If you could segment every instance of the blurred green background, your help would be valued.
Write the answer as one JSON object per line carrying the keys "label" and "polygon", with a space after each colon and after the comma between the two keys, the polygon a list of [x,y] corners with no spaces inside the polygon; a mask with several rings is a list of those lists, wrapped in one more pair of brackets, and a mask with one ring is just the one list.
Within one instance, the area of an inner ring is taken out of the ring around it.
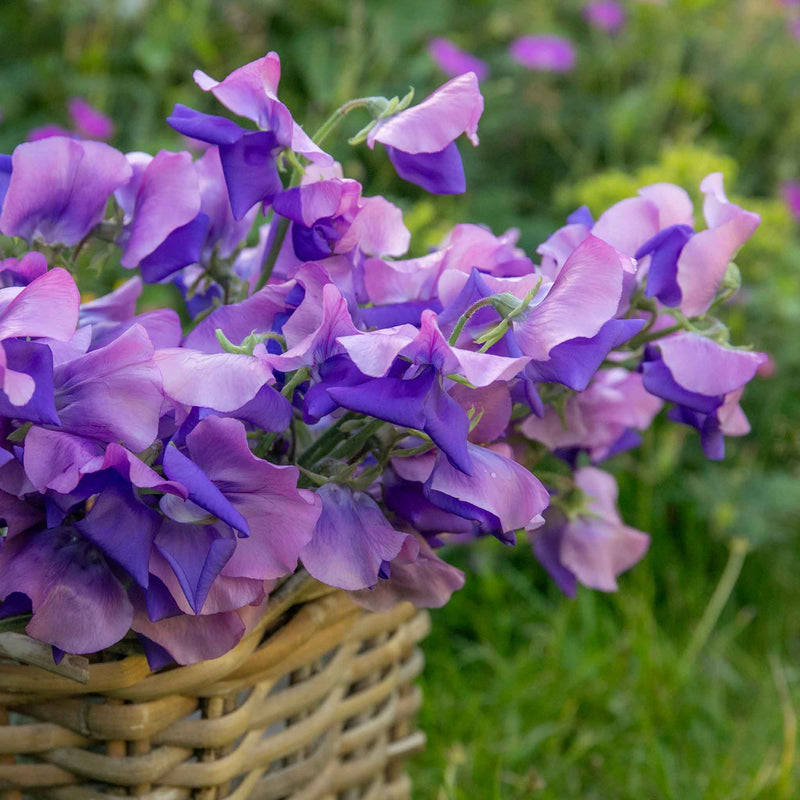
{"label": "blurred green background", "polygon": [[[37,125],[65,123],[69,97],[83,96],[114,119],[118,130],[112,143],[124,150],[184,146],[163,121],[176,101],[217,112],[190,77],[196,67],[218,77],[274,48],[283,58],[281,97],[309,130],[345,99],[364,94],[403,94],[413,84],[420,98],[444,80],[425,50],[431,36],[445,36],[490,62],[480,148],[463,147],[470,191],[461,198],[432,198],[397,180],[383,154],[348,150],[343,135],[333,149],[348,173],[401,205],[422,252],[457,221],[486,223],[497,233],[515,226],[530,253],[580,203],[597,213],[645,184],[663,180],[680,183],[694,195],[704,174],[722,169],[729,193],[746,208],[762,213],[762,226],[737,258],[746,286],[727,314],[736,341],[749,342],[774,356],[775,374],[750,386],[742,402],[754,429],[747,439],[729,441],[725,463],[706,463],[693,432],[661,422],[646,436],[642,447],[609,463],[621,484],[620,506],[627,523],[652,534],[650,555],[622,579],[616,596],[580,591],[575,601],[560,596],[523,542],[512,551],[493,541],[449,557],[468,572],[467,587],[434,616],[434,631],[426,644],[424,725],[429,749],[412,764],[416,797],[437,800],[512,798],[792,798],[800,795],[796,710],[800,705],[800,442],[796,409],[800,380],[800,240],[797,223],[779,196],[782,183],[800,176],[800,43],[789,29],[800,8],[777,0],[621,0],[628,22],[615,36],[587,25],[581,0],[374,0],[219,0],[16,0],[0,4],[0,152],[9,152]],[[572,39],[577,50],[576,68],[567,74],[532,73],[513,63],[505,50],[515,35],[551,32]],[[367,121],[357,118],[346,123],[348,135]]]}

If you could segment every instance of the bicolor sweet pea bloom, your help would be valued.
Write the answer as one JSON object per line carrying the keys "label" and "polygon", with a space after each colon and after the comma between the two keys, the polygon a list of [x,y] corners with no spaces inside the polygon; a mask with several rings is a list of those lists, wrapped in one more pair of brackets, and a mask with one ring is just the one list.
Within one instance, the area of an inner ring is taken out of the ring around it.
{"label": "bicolor sweet pea bloom", "polygon": [[106,144],[60,137],[54,137],[19,145],[12,154],[10,176],[0,215],[0,232],[8,236],[18,236],[30,241],[37,239],[49,244],[75,245],[101,221],[109,196],[131,178],[132,169],[122,154]]}
{"label": "bicolor sweet pea bloom", "polygon": [[531,70],[536,71],[563,73],[569,72],[574,68],[576,57],[575,49],[573,43],[568,39],[551,35],[529,35],[515,39],[509,46],[509,54],[514,61]]}
{"label": "bicolor sweet pea bloom", "polygon": [[209,225],[209,217],[201,212],[201,199],[198,175],[189,153],[174,153],[162,150],[154,158],[142,153],[133,153],[128,156],[133,172],[132,180],[116,193],[116,198],[125,215],[125,225],[121,241],[123,249],[121,264],[127,268],[138,267],[147,283],[159,281],[181,268],[198,261]]}
{"label": "bicolor sweet pea bloom", "polygon": [[390,159],[399,176],[435,194],[458,194],[467,190],[462,160],[455,141],[464,132],[473,145],[478,145],[477,129],[484,105],[475,73],[469,72],[453,79],[435,91],[421,103],[383,119],[379,119],[367,136],[367,144],[372,149],[377,141],[385,146]]}
{"label": "bicolor sweet pea bloom", "polygon": [[712,173],[701,182],[700,189],[705,194],[704,213],[708,229],[695,233],[690,225],[680,224],[664,228],[635,252],[636,259],[651,256],[647,277],[646,295],[657,297],[664,305],[674,306],[679,305],[684,314],[691,317],[702,314],[709,309],[723,280],[729,264],[739,249],[751,236],[760,223],[759,215],[742,209],[728,200],[724,192],[721,173]]}
{"label": "bicolor sweet pea bloom", "polygon": [[477,536],[492,535],[509,544],[515,541],[514,532],[525,528],[534,529],[542,522],[541,515],[549,502],[549,494],[536,477],[514,460],[493,449],[471,444],[467,445],[472,471],[469,475],[456,468],[440,453],[393,460],[393,468],[401,482],[394,482],[393,495],[388,501],[392,510],[428,535],[453,533]]}
{"label": "bicolor sweet pea bloom", "polygon": [[[7,346],[13,346],[9,340],[20,340],[42,337],[47,337],[60,341],[68,341],[74,334],[78,316],[79,294],[72,276],[61,268],[42,273],[23,288],[11,287],[0,289],[0,385],[8,400],[14,406],[23,406],[34,397],[37,379],[28,373],[25,356],[21,356],[21,362],[16,362],[16,368],[8,363]],[[17,350],[29,343],[17,341]],[[37,258],[36,271],[41,266]],[[52,372],[52,357],[49,370]]]}
{"label": "bicolor sweet pea bloom", "polygon": [[450,374],[463,375],[473,386],[482,387],[497,381],[508,381],[515,377],[528,363],[527,357],[507,357],[474,352],[450,346],[437,326],[435,314],[430,310],[423,312],[419,330],[408,324],[396,328],[339,337],[338,341],[360,372],[373,378],[358,385],[331,387],[327,393],[341,406],[404,426],[423,431],[442,449],[457,468],[469,473],[471,469],[467,446],[469,420],[461,406],[448,394],[443,379]]}
{"label": "bicolor sweet pea bloom", "polygon": [[451,77],[456,77],[462,74],[470,72],[474,73],[479,82],[485,80],[489,74],[489,65],[484,61],[460,48],[448,39],[437,37],[428,42],[427,51],[438,67],[445,73]]}
{"label": "bicolor sweet pea bloom", "polygon": [[724,454],[724,435],[741,436],[750,431],[747,421],[738,405],[738,400],[744,387],[756,374],[759,367],[767,361],[767,354],[725,347],[702,335],[687,332],[669,336],[648,346],[641,366],[644,386],[651,394],[676,404],[677,408],[670,412],[670,417],[698,429],[705,454],[709,459],[720,460]]}
{"label": "bicolor sweet pea bloom", "polygon": [[178,103],[167,121],[176,130],[185,135],[217,146],[227,185],[234,218],[240,221],[257,202],[268,203],[283,188],[275,160],[282,150],[288,148],[316,163],[329,165],[334,160],[318,147],[293,120],[289,111],[276,97],[280,76],[280,61],[277,53],[271,52],[263,58],[235,70],[219,83],[198,69],[195,73],[195,80],[204,91],[209,91],[229,110],[254,122],[260,130],[248,130],[226,118],[200,113]]}
{"label": "bicolor sweet pea bloom", "polygon": [[617,509],[618,488],[615,479],[609,474],[593,467],[584,467],[575,472],[575,485],[587,496],[586,514],[569,521],[560,510],[552,508],[545,513],[545,526],[533,534],[533,551],[561,590],[573,597],[578,583],[600,591],[611,592],[618,590],[617,577],[638,562],[645,554],[649,546],[650,536],[623,524]]}

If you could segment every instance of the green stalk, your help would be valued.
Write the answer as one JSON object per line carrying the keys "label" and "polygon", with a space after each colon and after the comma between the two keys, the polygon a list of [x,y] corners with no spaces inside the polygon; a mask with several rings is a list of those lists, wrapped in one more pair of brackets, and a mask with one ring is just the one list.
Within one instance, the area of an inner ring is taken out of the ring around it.
{"label": "green stalk", "polygon": [[721,577],[698,624],[693,633],[690,642],[680,660],[679,671],[681,678],[686,678],[691,670],[700,652],[707,642],[735,586],[741,571],[749,546],[747,540],[741,537],[735,537],[729,543],[729,557]]}

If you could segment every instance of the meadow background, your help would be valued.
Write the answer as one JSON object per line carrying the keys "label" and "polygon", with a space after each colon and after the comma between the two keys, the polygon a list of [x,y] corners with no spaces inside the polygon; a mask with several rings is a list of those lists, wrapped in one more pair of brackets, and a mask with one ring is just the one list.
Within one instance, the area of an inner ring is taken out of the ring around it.
{"label": "meadow background", "polygon": [[[742,402],[754,429],[749,439],[728,441],[728,457],[721,465],[705,462],[695,433],[674,425],[656,425],[639,449],[609,462],[621,485],[620,507],[627,523],[653,535],[649,556],[626,576],[615,596],[580,590],[574,601],[561,596],[522,541],[513,551],[492,540],[448,558],[468,572],[467,586],[433,616],[434,630],[427,642],[422,725],[429,735],[428,750],[411,764],[417,794],[422,800],[716,798],[793,798],[800,794],[797,710],[800,706],[800,418],[800,225],[781,198],[781,186],[800,175],[800,5],[777,0],[620,0],[628,12],[625,27],[613,35],[587,25],[581,0],[294,0],[16,0],[0,4],[0,152],[9,152],[37,125],[67,122],[66,100],[81,95],[113,118],[120,150],[184,146],[163,121],[177,101],[216,113],[213,102],[195,87],[190,75],[197,66],[217,78],[274,48],[283,58],[281,97],[309,130],[344,100],[364,94],[403,95],[412,84],[420,99],[444,80],[425,48],[432,36],[446,36],[491,64],[479,149],[463,148],[470,191],[458,198],[433,198],[398,180],[382,154],[348,150],[343,137],[333,150],[349,174],[401,205],[420,248],[435,242],[458,220],[488,224],[496,234],[516,226],[529,253],[578,205],[586,202],[595,214],[644,185],[661,180],[679,183],[695,195],[702,176],[721,169],[730,196],[763,216],[762,226],[737,259],[746,287],[727,312],[731,329],[774,357],[775,372],[750,386]],[[512,62],[505,50],[516,35],[552,33],[571,38],[577,50],[576,67],[567,74],[532,73]],[[92,276],[99,292],[120,277],[112,271]],[[349,135],[367,120],[349,120]]]}

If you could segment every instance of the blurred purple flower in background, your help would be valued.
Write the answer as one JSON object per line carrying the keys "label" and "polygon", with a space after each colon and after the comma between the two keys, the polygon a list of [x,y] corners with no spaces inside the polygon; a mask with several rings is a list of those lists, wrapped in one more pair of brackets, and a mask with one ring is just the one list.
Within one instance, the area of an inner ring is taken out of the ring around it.
{"label": "blurred purple flower in background", "polygon": [[611,33],[616,33],[624,27],[626,20],[626,12],[623,6],[614,0],[592,0],[583,8],[583,16],[592,27]]}
{"label": "blurred purple flower in background", "polygon": [[782,191],[783,199],[789,211],[796,219],[800,220],[800,183],[793,181],[789,181],[783,184]]}
{"label": "blurred purple flower in background", "polygon": [[452,78],[468,72],[474,72],[479,81],[483,81],[488,77],[489,67],[486,62],[463,50],[446,38],[433,38],[428,45],[428,53],[442,71]]}
{"label": "blurred purple flower in background", "polygon": [[74,129],[80,137],[106,141],[112,137],[114,132],[114,125],[110,118],[92,106],[85,100],[79,97],[74,97],[69,100],[68,108]]}
{"label": "blurred purple flower in background", "polygon": [[568,39],[552,35],[522,36],[513,41],[509,47],[509,53],[512,59],[526,68],[537,71],[558,72],[565,73],[571,71],[574,67],[576,55],[573,43]]}

